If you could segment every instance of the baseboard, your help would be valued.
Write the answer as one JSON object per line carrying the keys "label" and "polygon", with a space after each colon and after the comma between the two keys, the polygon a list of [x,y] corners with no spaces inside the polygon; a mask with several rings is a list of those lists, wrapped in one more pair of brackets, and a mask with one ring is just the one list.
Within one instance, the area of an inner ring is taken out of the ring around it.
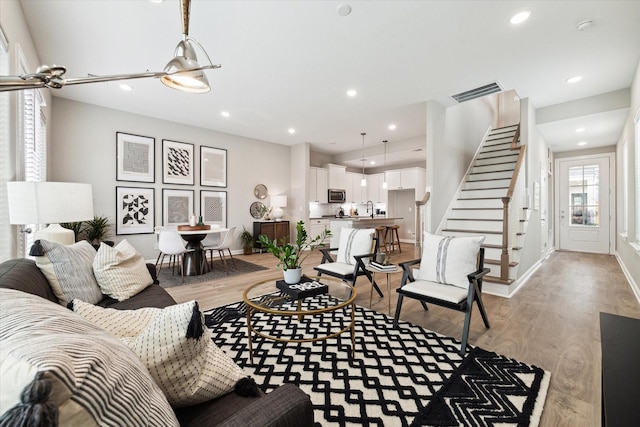
{"label": "baseboard", "polygon": [[640,288],[637,283],[633,280],[633,278],[626,267],[624,263],[616,250],[615,256],[632,290],[639,304],[640,302]]}
{"label": "baseboard", "polygon": [[510,285],[505,285],[489,282],[484,282],[482,293],[485,294],[489,294],[506,298],[510,298],[515,295],[520,288],[525,285],[525,284],[531,276],[541,265],[542,261],[538,260],[535,264],[531,266],[527,272],[517,279]]}

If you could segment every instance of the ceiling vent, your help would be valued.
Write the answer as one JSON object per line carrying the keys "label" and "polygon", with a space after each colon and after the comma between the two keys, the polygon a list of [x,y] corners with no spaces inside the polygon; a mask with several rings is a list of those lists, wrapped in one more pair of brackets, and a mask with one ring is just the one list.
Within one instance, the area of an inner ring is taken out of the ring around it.
{"label": "ceiling vent", "polygon": [[492,83],[460,93],[451,96],[454,100],[460,103],[495,93],[500,92],[503,90],[501,86],[498,82],[492,82]]}

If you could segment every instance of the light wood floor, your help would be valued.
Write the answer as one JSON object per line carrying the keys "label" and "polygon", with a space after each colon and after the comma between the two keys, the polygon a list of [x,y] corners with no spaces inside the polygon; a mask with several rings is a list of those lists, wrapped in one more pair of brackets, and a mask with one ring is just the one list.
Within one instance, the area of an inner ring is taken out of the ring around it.
{"label": "light wood floor", "polygon": [[[474,309],[469,340],[471,344],[541,367],[551,372],[551,382],[540,426],[600,426],[601,362],[599,315],[601,311],[640,319],[640,307],[614,256],[566,252],[556,252],[549,257],[523,287],[510,299],[487,295],[483,297],[491,325],[490,329],[485,329],[478,312]],[[242,291],[248,284],[260,279],[282,275],[274,269],[276,261],[272,254],[237,255],[237,258],[272,268],[268,270],[199,284],[180,286],[167,289],[177,302],[183,302],[196,299],[203,310],[242,300]],[[464,314],[432,306],[427,313],[414,301],[405,298],[401,318],[439,333],[460,339]],[[365,278],[356,285],[358,296],[356,302],[368,308],[370,287]],[[394,252],[391,261],[395,263],[419,257],[412,245],[403,244],[403,253]],[[305,261],[304,272],[314,276],[313,267],[322,259],[318,253],[312,255]],[[388,306],[386,288],[384,299],[374,295],[373,309],[386,313]],[[401,274],[392,276],[392,288],[398,288]],[[396,294],[392,291],[392,315],[394,314]]]}

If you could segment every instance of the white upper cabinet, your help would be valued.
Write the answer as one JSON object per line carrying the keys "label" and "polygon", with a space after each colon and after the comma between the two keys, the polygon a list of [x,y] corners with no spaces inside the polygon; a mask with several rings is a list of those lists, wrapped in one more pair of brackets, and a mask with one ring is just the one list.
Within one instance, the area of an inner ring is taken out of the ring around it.
{"label": "white upper cabinet", "polygon": [[424,194],[426,183],[425,184],[426,174],[425,169],[416,167],[414,168],[403,169],[388,171],[386,173],[388,190],[415,189],[415,194],[416,200],[421,200]]}
{"label": "white upper cabinet", "polygon": [[346,166],[335,165],[333,164],[325,165],[328,171],[329,175],[329,179],[328,188],[333,189],[341,189],[348,190],[346,176]]}
{"label": "white upper cabinet", "polygon": [[367,199],[375,203],[387,203],[387,190],[383,188],[384,176],[383,172],[378,174],[367,175]]}
{"label": "white upper cabinet", "polygon": [[328,179],[329,173],[327,169],[325,169],[314,167],[309,167],[309,195],[308,199],[310,202],[327,203],[328,201]]}
{"label": "white upper cabinet", "polygon": [[361,185],[362,174],[358,173],[346,172],[347,180],[347,202],[354,203],[361,203],[366,202],[366,187],[363,188]]}

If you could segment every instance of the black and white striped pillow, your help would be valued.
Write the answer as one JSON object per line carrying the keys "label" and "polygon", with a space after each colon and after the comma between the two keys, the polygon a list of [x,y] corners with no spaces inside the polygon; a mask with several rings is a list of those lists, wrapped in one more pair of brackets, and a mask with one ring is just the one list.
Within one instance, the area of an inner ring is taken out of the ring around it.
{"label": "black and white striped pillow", "polygon": [[117,338],[73,312],[40,297],[16,290],[2,288],[0,292],[0,376],[0,416],[18,402],[21,391],[39,375],[52,382],[53,390],[50,397],[59,408],[58,426],[82,426],[89,425],[112,426],[179,426],[173,411],[166,398],[138,357]]}
{"label": "black and white striped pillow", "polygon": [[63,245],[45,240],[39,240],[46,254],[36,257],[36,264],[47,279],[60,304],[65,306],[75,298],[94,304],[104,299],[94,275],[92,266],[96,253],[92,245],[86,241],[82,241],[69,245]]}
{"label": "black and white striped pillow", "polygon": [[445,284],[453,285],[461,288],[468,289],[469,282],[467,276],[477,270],[477,255],[485,236],[456,237],[435,235],[425,232],[423,242],[423,252],[420,266],[419,279]]}

